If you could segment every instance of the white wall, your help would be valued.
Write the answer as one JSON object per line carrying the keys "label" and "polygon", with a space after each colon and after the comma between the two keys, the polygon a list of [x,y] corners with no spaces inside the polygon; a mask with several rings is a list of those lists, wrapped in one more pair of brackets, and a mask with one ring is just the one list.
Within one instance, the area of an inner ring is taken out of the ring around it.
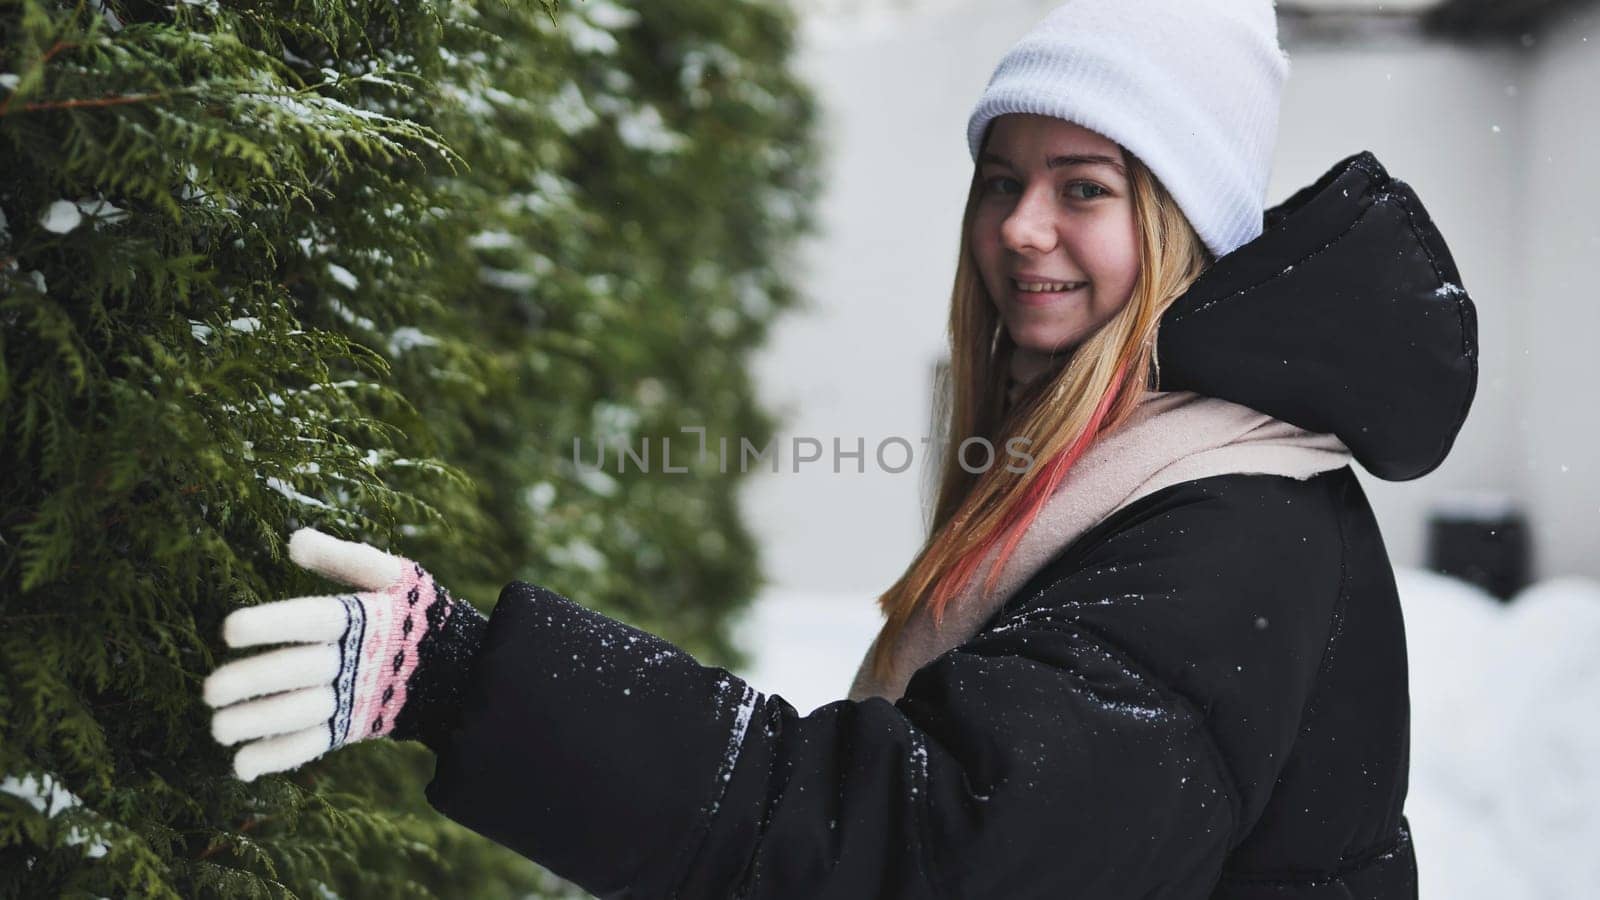
{"label": "white wall", "polygon": [[[1399,32],[1334,46],[1284,32],[1292,63],[1268,203],[1277,203],[1348,154],[1367,149],[1414,186],[1448,241],[1480,315],[1480,386],[1468,420],[1448,461],[1421,480],[1390,484],[1361,473],[1396,566],[1424,565],[1425,517],[1432,504],[1463,491],[1496,491],[1529,505],[1539,578],[1572,573],[1600,577],[1592,532],[1600,522],[1600,471],[1591,448],[1600,433],[1589,389],[1597,374],[1600,304],[1593,261],[1600,256],[1600,173],[1591,162],[1600,139],[1600,26],[1592,9],[1522,42],[1466,45]],[[931,367],[943,351],[963,192],[971,165],[964,139],[965,118],[1002,52],[1054,4],[1049,0],[939,1],[924,14],[815,20],[798,64],[823,101],[828,188],[821,202],[822,236],[804,250],[800,270],[811,307],[783,321],[755,367],[766,401],[788,416],[780,434],[816,437],[826,445],[824,461],[755,478],[744,499],[774,587],[791,604],[810,597],[835,609],[870,604],[912,560],[922,533],[921,465],[889,475],[871,457],[879,440],[928,434]],[[860,437],[867,447],[866,473],[833,472],[831,440],[838,436],[850,450]],[[838,630],[838,645],[866,649],[871,618],[853,617]],[[821,676],[847,683],[849,672]]]}
{"label": "white wall", "polygon": [[1521,321],[1518,392],[1505,429],[1520,445],[1512,466],[1532,506],[1540,572],[1600,574],[1600,473],[1595,446],[1600,442],[1600,405],[1594,397],[1600,369],[1600,164],[1600,7],[1592,6],[1558,17],[1538,36],[1537,53],[1529,62],[1524,107],[1523,151],[1517,161],[1524,209],[1505,301]]}

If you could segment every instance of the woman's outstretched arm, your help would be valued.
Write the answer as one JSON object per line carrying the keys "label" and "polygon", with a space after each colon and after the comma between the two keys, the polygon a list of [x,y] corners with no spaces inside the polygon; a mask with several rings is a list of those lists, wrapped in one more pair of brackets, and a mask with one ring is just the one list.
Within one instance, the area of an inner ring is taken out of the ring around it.
{"label": "woman's outstretched arm", "polygon": [[1161,883],[1212,881],[1235,823],[1234,801],[1200,717],[1103,642],[1063,622],[1039,617],[1005,623],[919,672],[900,702],[836,700],[803,717],[780,696],[762,694],[724,669],[700,665],[685,651],[539,587],[519,582],[505,587],[478,652],[459,721],[438,747],[438,768],[426,796],[439,811],[603,897],[1045,897],[1074,885],[1085,896],[1143,896]]}

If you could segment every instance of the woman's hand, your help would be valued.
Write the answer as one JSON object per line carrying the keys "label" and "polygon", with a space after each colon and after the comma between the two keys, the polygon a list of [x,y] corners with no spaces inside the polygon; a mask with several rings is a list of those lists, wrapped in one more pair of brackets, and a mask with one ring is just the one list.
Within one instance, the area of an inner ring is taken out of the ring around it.
{"label": "woman's hand", "polygon": [[458,696],[486,619],[468,604],[456,601],[419,564],[366,544],[342,540],[310,528],[301,528],[290,537],[289,556],[297,564],[357,590],[353,593],[299,597],[236,610],[223,623],[224,640],[232,648],[288,644],[219,667],[204,682],[203,699],[216,710],[211,731],[218,742],[228,745],[244,742],[233,763],[237,777],[248,782],[263,773],[293,769],[343,744],[376,737],[429,739],[452,721]]}

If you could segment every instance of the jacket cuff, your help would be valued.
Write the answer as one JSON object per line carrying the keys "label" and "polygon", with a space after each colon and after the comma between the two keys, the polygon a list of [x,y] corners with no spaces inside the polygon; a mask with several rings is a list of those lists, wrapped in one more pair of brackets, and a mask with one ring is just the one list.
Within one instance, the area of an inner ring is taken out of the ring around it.
{"label": "jacket cuff", "polygon": [[456,724],[473,663],[483,642],[488,619],[468,602],[455,600],[447,604],[435,604],[427,610],[428,627],[417,648],[418,664],[408,680],[406,702],[395,722],[392,738],[419,740],[437,753]]}

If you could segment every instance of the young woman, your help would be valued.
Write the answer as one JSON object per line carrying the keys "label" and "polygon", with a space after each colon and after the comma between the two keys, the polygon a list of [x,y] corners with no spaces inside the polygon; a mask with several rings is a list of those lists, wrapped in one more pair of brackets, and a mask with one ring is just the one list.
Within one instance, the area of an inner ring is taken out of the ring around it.
{"label": "young woman", "polygon": [[[655,637],[523,581],[506,585],[489,619],[452,597],[417,563],[303,528],[289,542],[293,560],[357,589],[344,595],[298,598],[233,612],[224,629],[230,646],[297,643],[222,666],[205,684],[218,741],[236,744],[239,777],[292,768],[341,744],[372,737],[423,740],[438,756],[427,798],[441,812],[603,897],[1396,898],[1417,895],[1415,858],[1403,811],[1408,767],[1407,668],[1400,607],[1381,534],[1350,461],[1387,480],[1416,479],[1443,461],[1468,411],[1476,386],[1476,319],[1447,249],[1413,191],[1365,152],[1350,156],[1276,208],[1261,209],[1285,70],[1269,0],[1076,0],[1058,8],[1004,57],[968,125],[974,168],[952,300],[950,438],[932,531],[905,575],[879,599],[887,618],[847,697],[806,714]],[[970,439],[1025,439],[1033,465],[972,465]]]}

